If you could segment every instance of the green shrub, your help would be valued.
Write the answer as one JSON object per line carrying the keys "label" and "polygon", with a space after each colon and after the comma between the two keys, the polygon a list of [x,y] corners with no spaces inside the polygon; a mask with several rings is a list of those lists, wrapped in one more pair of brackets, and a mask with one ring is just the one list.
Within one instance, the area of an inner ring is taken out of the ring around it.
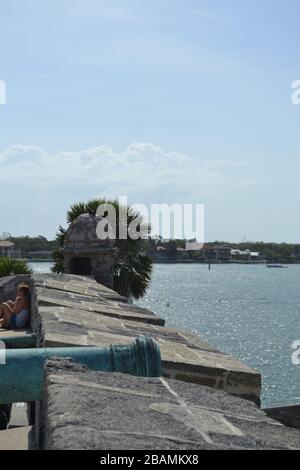
{"label": "green shrub", "polygon": [[29,274],[32,272],[25,260],[19,260],[8,258],[0,258],[0,278],[7,276],[18,274]]}

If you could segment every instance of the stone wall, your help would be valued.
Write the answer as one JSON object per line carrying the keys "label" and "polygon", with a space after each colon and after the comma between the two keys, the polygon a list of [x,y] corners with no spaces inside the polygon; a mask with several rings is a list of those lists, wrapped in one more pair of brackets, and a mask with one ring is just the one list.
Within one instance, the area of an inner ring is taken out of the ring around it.
{"label": "stone wall", "polygon": [[[142,416],[143,402],[137,410],[136,392],[126,394],[123,385],[130,389],[130,382],[139,389],[142,397],[170,387],[182,392],[186,400],[193,400],[188,396],[191,390],[197,408],[197,396],[208,395],[213,400],[216,413],[225,396],[234,407],[234,399],[247,398],[236,408],[243,407],[255,410],[260,402],[261,378],[259,373],[236,359],[219,351],[211,345],[190,333],[166,327],[164,320],[149,310],[131,304],[116,292],[86,277],[73,275],[43,274],[33,274],[31,278],[32,301],[31,306],[31,326],[37,337],[37,347],[54,347],[97,346],[102,347],[114,344],[130,344],[138,335],[150,335],[158,342],[161,352],[164,378],[153,382],[121,375],[93,375],[94,384],[88,386],[90,371],[85,371],[84,376],[80,377],[80,369],[74,369],[79,382],[75,384],[76,398],[83,408],[70,432],[77,438],[64,443],[65,447],[86,445],[81,442],[82,430],[91,418],[85,402],[80,402],[82,396],[87,396],[91,399],[90,393],[100,394],[95,402],[107,399],[100,390],[115,388],[121,388],[122,396],[120,409],[116,410],[116,417],[123,420],[122,425],[130,420],[122,406],[127,406],[125,398],[129,396],[135,411]],[[63,420],[62,427],[67,432],[69,423],[64,409],[72,408],[73,399],[70,387],[64,396],[57,388],[50,386],[56,377],[52,370],[46,381],[44,400],[35,404],[35,426],[32,436],[36,448],[56,448],[58,444],[58,437],[49,440],[50,433],[58,433],[58,425],[52,425],[51,419]],[[154,414],[160,413],[157,426],[153,420],[153,433],[159,430],[159,423],[162,417],[167,415],[165,432],[168,428],[172,430],[171,443],[182,441],[182,445],[196,445],[207,448],[210,439],[199,442],[195,435],[189,435],[187,421],[184,417],[184,426],[180,427],[182,408],[176,408],[174,418],[169,395],[170,405],[160,410],[160,403],[166,395],[162,392],[157,405],[160,411],[154,410]],[[10,296],[18,283],[29,279],[16,276],[2,281],[0,287],[1,294]],[[132,448],[140,442],[145,443],[147,439],[139,438],[136,432],[130,431],[134,443]],[[218,416],[213,414],[207,425],[210,430]],[[96,443],[92,441],[91,448],[101,448],[98,432]],[[174,436],[173,428],[176,424],[184,434]],[[64,364],[63,379],[58,379],[64,384],[65,374],[72,366]],[[200,436],[203,430],[197,418],[195,425]],[[211,441],[218,447],[222,446],[222,438]],[[70,375],[66,383],[67,387],[75,380]],[[219,418],[216,426],[222,428],[223,418]],[[201,402],[200,422],[207,411],[203,411]],[[227,435],[231,424],[225,430],[220,433]],[[120,440],[116,439],[113,445],[119,445]],[[236,437],[241,436],[240,431],[236,430]],[[154,418],[150,412],[150,422]],[[167,437],[165,444],[170,441]],[[262,417],[257,419],[266,420]]]}
{"label": "stone wall", "polygon": [[290,405],[292,406],[279,407],[264,409],[265,413],[270,417],[278,421],[286,426],[300,429],[300,405]]}
{"label": "stone wall", "polygon": [[46,365],[45,386],[45,398],[43,404],[43,415],[44,419],[43,438],[44,448],[48,450],[169,450],[178,451],[250,449],[295,449],[300,447],[300,431],[289,429],[269,418],[251,402],[214,389],[176,380],[139,378],[127,375],[111,373],[93,372],[79,365],[63,360],[52,360]]}

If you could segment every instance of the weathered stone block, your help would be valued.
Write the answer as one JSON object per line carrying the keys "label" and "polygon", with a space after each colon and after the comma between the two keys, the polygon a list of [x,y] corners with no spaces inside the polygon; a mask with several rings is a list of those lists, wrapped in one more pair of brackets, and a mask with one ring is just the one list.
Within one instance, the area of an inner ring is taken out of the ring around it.
{"label": "weathered stone block", "polygon": [[300,429],[300,405],[290,405],[292,406],[277,407],[264,409],[265,413],[270,417],[278,421],[286,426],[292,427]]}
{"label": "weathered stone block", "polygon": [[46,370],[44,406],[43,410],[44,422],[43,436],[44,448],[52,450],[82,449],[87,450],[165,450],[236,449],[290,449],[300,448],[300,431],[289,429],[269,418],[251,402],[235,397],[214,389],[174,380],[138,378],[120,374],[94,373],[69,362],[49,361]]}

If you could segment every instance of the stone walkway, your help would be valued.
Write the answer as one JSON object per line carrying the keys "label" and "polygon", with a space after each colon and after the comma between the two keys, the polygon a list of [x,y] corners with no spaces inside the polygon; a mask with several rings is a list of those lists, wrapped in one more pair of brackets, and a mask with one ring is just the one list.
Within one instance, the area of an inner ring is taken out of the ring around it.
{"label": "stone walkway", "polygon": [[28,426],[26,427],[18,427],[1,431],[0,432],[0,451],[5,450],[28,450],[29,434],[32,428]]}

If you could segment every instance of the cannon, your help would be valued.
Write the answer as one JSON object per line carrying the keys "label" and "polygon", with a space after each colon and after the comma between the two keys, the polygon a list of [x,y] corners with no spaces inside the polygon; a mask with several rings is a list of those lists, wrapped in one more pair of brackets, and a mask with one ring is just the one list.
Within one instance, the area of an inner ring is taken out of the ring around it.
{"label": "cannon", "polygon": [[31,349],[10,349],[1,351],[6,364],[0,364],[0,405],[9,403],[38,401],[42,399],[44,379],[44,367],[46,360],[54,358],[70,358],[73,362],[82,364],[95,371],[116,372],[146,377],[161,377],[161,358],[159,346],[153,339],[147,336],[140,336],[133,343],[126,345],[114,345],[102,348],[96,347],[39,348]]}

